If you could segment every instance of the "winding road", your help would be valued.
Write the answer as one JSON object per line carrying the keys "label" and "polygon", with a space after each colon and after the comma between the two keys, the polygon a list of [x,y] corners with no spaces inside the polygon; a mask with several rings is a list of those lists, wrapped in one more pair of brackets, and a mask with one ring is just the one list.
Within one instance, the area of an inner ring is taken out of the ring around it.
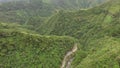
{"label": "winding road", "polygon": [[77,44],[75,44],[71,51],[68,52],[65,56],[62,62],[62,64],[60,68],[70,68],[72,62],[74,58],[71,57],[77,50],[78,49]]}

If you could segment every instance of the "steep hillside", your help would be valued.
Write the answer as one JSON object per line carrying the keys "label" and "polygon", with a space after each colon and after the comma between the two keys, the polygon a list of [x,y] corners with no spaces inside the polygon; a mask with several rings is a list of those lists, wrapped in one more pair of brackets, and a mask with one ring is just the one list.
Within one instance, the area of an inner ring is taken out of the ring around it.
{"label": "steep hillside", "polygon": [[[42,23],[48,19],[47,17],[48,17],[57,12],[57,11],[62,9],[65,10],[69,9],[74,10],[78,10],[82,8],[88,8],[101,4],[99,1],[95,0],[96,1],[93,1],[89,0],[91,1],[85,0],[86,1],[82,0],[74,0],[76,1],[70,0],[50,0],[52,1],[46,0],[23,0],[19,1],[21,0],[16,1],[18,0],[13,0],[9,1],[9,0],[8,1],[6,0],[7,2],[0,4],[0,21],[5,22],[15,22],[25,25],[32,25],[34,27],[38,27]],[[100,1],[103,2],[107,1],[108,0],[102,1],[104,0]]]}
{"label": "steep hillside", "polygon": [[41,25],[38,30],[41,34],[52,35],[67,35],[72,36],[77,38],[81,38],[83,42],[83,39],[85,39],[85,37],[92,39],[94,37],[103,37],[104,35],[109,36],[114,36],[119,35],[120,23],[120,19],[119,21],[120,16],[120,12],[119,5],[120,4],[118,0],[115,0],[117,1],[111,2],[111,1],[105,4],[104,4],[101,6],[96,7],[91,9],[85,10],[81,10],[77,12],[68,12],[60,11],[49,19],[49,20]]}
{"label": "steep hillside", "polygon": [[[69,37],[61,36],[42,36],[31,31],[27,30],[20,29],[20,25],[14,24],[8,25],[1,23],[0,24],[0,68],[18,68],[59,68],[62,63],[64,56],[67,52],[71,50],[75,43],[76,45],[77,41],[77,40],[73,38]],[[17,30],[16,28],[17,27]]]}
{"label": "steep hillside", "polygon": [[120,64],[119,54],[120,50],[120,29],[120,1],[118,0],[113,0],[115,1],[110,1],[106,3],[96,7],[89,9],[85,10],[81,10],[77,12],[70,12],[60,11],[49,19],[46,23],[42,24],[42,25],[38,30],[41,34],[52,35],[57,35],[61,36],[62,35],[66,36],[71,36],[79,39],[80,42],[84,51],[79,50],[74,60],[73,65],[72,63],[73,68],[119,68]]}

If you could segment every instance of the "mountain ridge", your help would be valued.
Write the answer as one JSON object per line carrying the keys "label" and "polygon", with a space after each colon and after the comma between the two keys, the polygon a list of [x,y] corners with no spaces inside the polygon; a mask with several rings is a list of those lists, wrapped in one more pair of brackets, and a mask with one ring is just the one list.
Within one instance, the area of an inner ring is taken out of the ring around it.
{"label": "mountain ridge", "polygon": [[[120,11],[119,4],[120,4],[119,0],[114,0],[116,1],[110,1],[100,6],[94,7],[96,8],[92,8],[85,10],[80,10],[76,12],[70,12],[60,11],[45,23],[44,22],[40,28],[39,28],[38,32],[40,32],[40,34],[50,35],[67,36],[71,36],[76,38],[80,40],[82,50],[78,50],[78,53],[76,53],[75,59],[73,62],[72,67],[75,68],[94,68],[98,67],[103,68],[103,67],[108,68],[114,68],[118,67],[119,68],[119,64],[120,65],[118,61],[120,59],[115,60],[115,58],[119,57],[118,52],[119,52],[119,48],[120,42],[119,44],[120,38],[119,40],[120,34]],[[114,56],[114,57],[112,56],[113,54]],[[110,60],[110,61],[108,60],[109,58]],[[104,56],[101,55],[103,54]],[[98,59],[96,58],[99,57]],[[52,25],[52,29],[51,27]],[[115,48],[114,46],[115,44]],[[111,48],[111,52],[110,50]],[[114,66],[111,66],[112,65]]]}
{"label": "mountain ridge", "polygon": [[[22,67],[33,68],[37,67],[42,68],[59,68],[61,65],[63,60],[66,53],[72,50],[73,45],[75,45],[75,43],[78,43],[78,48],[75,54],[71,56],[75,59],[69,60],[71,63],[71,68],[119,68],[120,66],[120,54],[119,56],[120,50],[120,7],[119,9],[120,4],[119,0],[113,0],[115,1],[111,1],[95,7],[87,9],[84,9],[76,11],[56,10],[56,12],[51,16],[45,17],[41,17],[41,15],[35,15],[30,12],[30,16],[28,10],[26,11],[28,12],[20,11],[16,13],[22,17],[20,21],[24,20],[21,22],[25,24],[17,23],[15,23],[15,22],[11,24],[12,17],[15,18],[14,12],[16,12],[17,11],[13,11],[13,15],[8,10],[5,13],[6,16],[10,14],[10,19],[9,21],[9,16],[6,18],[2,17],[2,12],[0,12],[0,18],[2,23],[0,23],[0,59],[0,67]],[[4,20],[8,23],[4,23],[3,21]],[[37,8],[35,4],[33,6]],[[27,22],[30,21],[31,23]],[[32,7],[31,10],[33,10]],[[43,20],[44,22],[41,21]],[[33,26],[30,25],[32,24]]]}

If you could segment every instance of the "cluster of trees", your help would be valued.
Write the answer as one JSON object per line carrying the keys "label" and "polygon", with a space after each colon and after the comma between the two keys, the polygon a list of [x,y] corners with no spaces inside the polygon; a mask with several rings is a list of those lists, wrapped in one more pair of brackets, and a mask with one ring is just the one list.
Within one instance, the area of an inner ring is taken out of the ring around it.
{"label": "cluster of trees", "polygon": [[62,36],[61,37],[57,36],[43,36],[36,34],[29,33],[23,30],[19,31],[18,30],[14,30],[14,28],[10,29],[3,30],[6,28],[2,29],[4,28],[0,29],[0,67],[2,68],[6,68],[7,66],[7,68],[11,67],[15,68],[18,67],[35,68],[59,68],[62,63],[61,63],[63,59],[65,54],[70,50],[71,50],[73,46],[76,42],[76,40],[74,38]]}

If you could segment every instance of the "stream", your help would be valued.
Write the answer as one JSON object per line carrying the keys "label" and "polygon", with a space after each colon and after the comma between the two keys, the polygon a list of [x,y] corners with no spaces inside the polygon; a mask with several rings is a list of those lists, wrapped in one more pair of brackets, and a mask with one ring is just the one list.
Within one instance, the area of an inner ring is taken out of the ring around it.
{"label": "stream", "polygon": [[72,49],[71,51],[67,52],[67,53],[64,57],[63,62],[62,60],[62,64],[60,68],[70,68],[71,66],[71,64],[74,58],[72,57],[71,57],[77,50],[78,49],[77,44],[75,44]]}

